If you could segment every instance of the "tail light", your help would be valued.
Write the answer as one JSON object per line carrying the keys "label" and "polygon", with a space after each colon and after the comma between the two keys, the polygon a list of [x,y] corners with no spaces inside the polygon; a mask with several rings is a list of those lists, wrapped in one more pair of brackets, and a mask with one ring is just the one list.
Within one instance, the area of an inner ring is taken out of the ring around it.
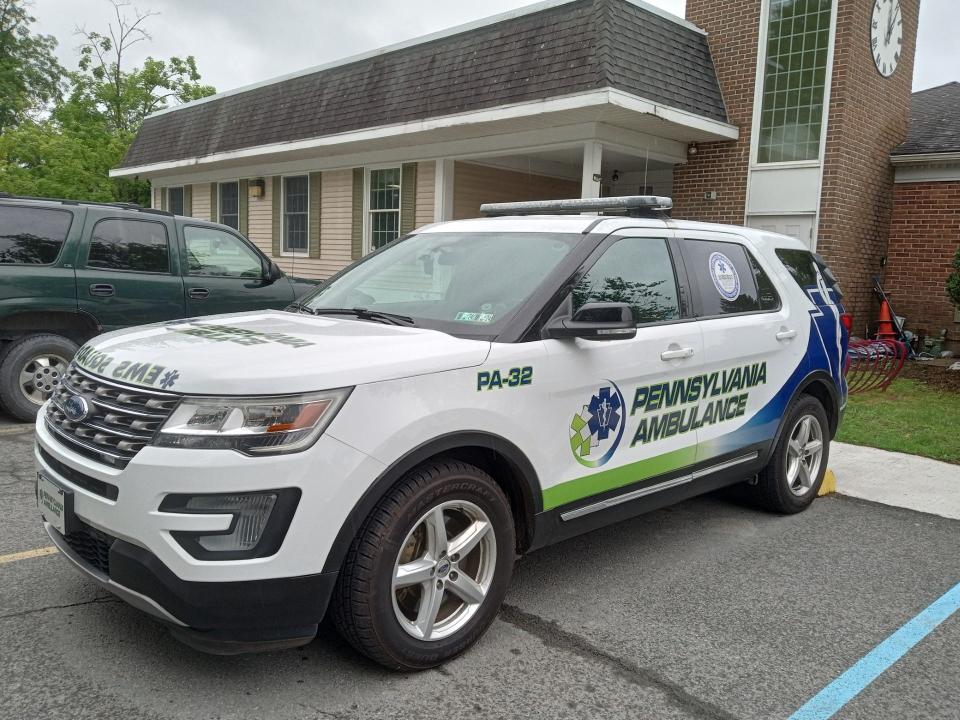
{"label": "tail light", "polygon": [[853,315],[850,313],[842,313],[840,316],[840,321],[843,326],[846,330],[849,335],[852,332],[853,326]]}

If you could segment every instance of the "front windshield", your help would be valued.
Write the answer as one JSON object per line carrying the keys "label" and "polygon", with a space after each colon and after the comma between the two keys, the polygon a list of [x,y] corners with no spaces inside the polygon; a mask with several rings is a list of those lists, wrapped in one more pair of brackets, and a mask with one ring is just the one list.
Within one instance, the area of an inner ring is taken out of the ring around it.
{"label": "front windshield", "polygon": [[583,236],[577,234],[480,232],[429,232],[412,236],[392,245],[319,288],[302,303],[309,309],[360,308],[373,312],[398,314],[412,318],[415,324],[456,334],[493,336],[558,265]]}

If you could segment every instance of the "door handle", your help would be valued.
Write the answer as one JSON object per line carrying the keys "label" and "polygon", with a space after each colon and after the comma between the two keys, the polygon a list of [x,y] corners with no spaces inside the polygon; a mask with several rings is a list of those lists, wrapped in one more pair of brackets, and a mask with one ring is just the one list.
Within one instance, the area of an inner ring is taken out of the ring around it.
{"label": "door handle", "polygon": [[109,284],[89,284],[89,295],[96,297],[109,297],[114,296],[115,292],[114,286]]}
{"label": "door handle", "polygon": [[188,292],[188,297],[192,299],[206,299],[210,293],[209,289],[205,288],[191,288]]}
{"label": "door handle", "polygon": [[776,340],[781,341],[789,340],[797,336],[797,331],[792,329],[787,329],[785,328],[776,333]]}
{"label": "door handle", "polygon": [[694,348],[678,348],[676,349],[670,349],[662,352],[660,355],[661,360],[666,361],[677,359],[684,359],[692,357],[694,354]]}

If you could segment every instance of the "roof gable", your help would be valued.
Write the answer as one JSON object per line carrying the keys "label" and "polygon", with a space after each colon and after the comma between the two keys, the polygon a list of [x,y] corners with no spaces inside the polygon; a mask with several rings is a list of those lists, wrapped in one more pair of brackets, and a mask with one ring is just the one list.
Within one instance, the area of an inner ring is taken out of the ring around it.
{"label": "roof gable", "polygon": [[960,152],[960,82],[952,82],[944,85],[917,92],[912,95],[910,125],[906,141],[893,150],[893,156],[906,155]]}
{"label": "roof gable", "polygon": [[192,104],[146,118],[120,167],[132,167],[187,159],[265,145],[308,139],[611,87],[724,123],[727,116],[704,33],[626,0],[577,0],[466,31]]}

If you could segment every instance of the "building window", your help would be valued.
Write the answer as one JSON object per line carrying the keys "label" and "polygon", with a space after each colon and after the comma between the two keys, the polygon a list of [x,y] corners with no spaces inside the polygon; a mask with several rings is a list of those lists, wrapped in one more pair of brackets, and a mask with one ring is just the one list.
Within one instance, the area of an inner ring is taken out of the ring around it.
{"label": "building window", "polygon": [[308,252],[308,205],[309,185],[308,176],[283,177],[283,252]]}
{"label": "building window", "polygon": [[757,161],[763,163],[816,160],[819,156],[820,142],[823,119],[832,0],[770,0]]}
{"label": "building window", "polygon": [[235,182],[219,183],[219,222],[239,231],[239,182]]}
{"label": "building window", "polygon": [[175,215],[184,215],[184,191],[183,187],[171,187],[167,189],[167,210]]}
{"label": "building window", "polygon": [[171,212],[175,215],[183,215],[183,188],[167,188],[167,211]]}
{"label": "building window", "polygon": [[370,171],[369,192],[369,209],[370,243],[372,251],[382,247],[399,236],[400,222],[400,206],[401,168],[374,169]]}

